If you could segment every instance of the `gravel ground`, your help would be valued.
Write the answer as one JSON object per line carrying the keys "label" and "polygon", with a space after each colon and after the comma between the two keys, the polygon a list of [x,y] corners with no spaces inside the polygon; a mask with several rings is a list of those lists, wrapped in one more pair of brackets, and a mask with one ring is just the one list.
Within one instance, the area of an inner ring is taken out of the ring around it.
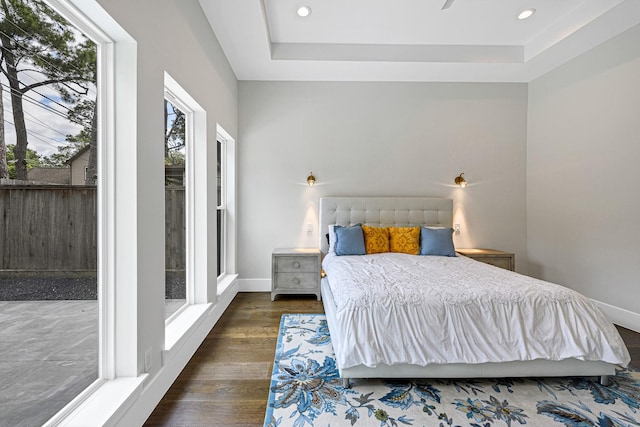
{"label": "gravel ground", "polygon": [[48,300],[90,300],[97,299],[97,286],[95,277],[83,278],[48,277],[34,278],[10,278],[0,277],[0,300],[5,301]]}
{"label": "gravel ground", "polygon": [[[62,277],[57,274],[53,276],[33,277],[6,277],[0,276],[0,301],[58,300],[97,300],[97,280],[95,276],[83,277]],[[170,299],[185,299],[185,286],[184,274],[168,273],[165,288],[165,298]]]}

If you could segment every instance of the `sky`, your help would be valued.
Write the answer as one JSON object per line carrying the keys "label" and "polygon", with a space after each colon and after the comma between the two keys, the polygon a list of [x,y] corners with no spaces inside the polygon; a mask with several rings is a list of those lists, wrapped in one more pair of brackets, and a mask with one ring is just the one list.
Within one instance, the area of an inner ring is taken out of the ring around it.
{"label": "sky", "polygon": [[[29,137],[28,148],[34,150],[42,156],[48,156],[58,152],[57,147],[67,145],[66,136],[70,134],[75,135],[81,131],[82,127],[66,119],[67,110],[56,103],[64,104],[56,90],[51,87],[44,86],[37,89],[38,93],[33,92],[27,93],[33,102],[23,99],[23,106],[25,113],[25,120]],[[5,128],[5,137],[7,145],[15,144],[16,138],[12,108],[7,80],[5,76],[0,73],[0,81],[3,86],[3,93]],[[25,82],[29,82],[43,79],[36,73],[30,73],[33,75],[24,77]],[[175,113],[168,107],[169,128],[175,117]],[[96,90],[94,86],[89,92],[88,97],[95,99]],[[184,148],[177,150],[184,153]]]}
{"label": "sky", "polygon": [[[57,147],[61,145],[68,145],[65,139],[66,135],[79,133],[83,127],[69,121],[66,117],[67,110],[46,98],[45,96],[57,102],[64,104],[56,90],[50,87],[43,86],[35,90],[41,94],[31,91],[26,94],[34,101],[30,102],[25,96],[23,103],[26,125],[29,137],[28,148],[36,151],[45,157],[58,152]],[[3,96],[5,128],[5,138],[7,145],[15,144],[16,138],[15,129],[13,125],[14,121],[8,82],[5,76],[1,74],[0,81],[3,86]],[[22,79],[28,84],[36,79],[42,78],[32,71]],[[92,93],[95,97],[95,88]],[[58,111],[57,114],[50,110]]]}
{"label": "sky", "polygon": [[[57,146],[68,145],[65,138],[69,134],[74,135],[82,131],[82,126],[69,121],[66,117],[68,110],[55,89],[51,86],[42,86],[26,93],[23,99],[23,106],[28,136],[28,148],[34,150],[44,157],[58,152]],[[3,90],[2,96],[4,111],[4,128],[6,145],[15,144],[16,137],[9,84],[6,77],[0,72],[0,81]],[[22,85],[28,85],[44,80],[44,76],[36,71],[22,71],[18,73]],[[75,35],[78,43],[86,39],[83,34],[71,26],[71,30]],[[94,85],[86,97],[94,101],[96,97],[96,90]],[[18,69],[29,68],[29,63],[23,60]],[[7,21],[19,30],[22,29],[11,21]],[[47,46],[38,46],[37,50],[47,49]],[[7,17],[2,14],[1,18],[6,21]],[[18,43],[14,38],[14,43]]]}

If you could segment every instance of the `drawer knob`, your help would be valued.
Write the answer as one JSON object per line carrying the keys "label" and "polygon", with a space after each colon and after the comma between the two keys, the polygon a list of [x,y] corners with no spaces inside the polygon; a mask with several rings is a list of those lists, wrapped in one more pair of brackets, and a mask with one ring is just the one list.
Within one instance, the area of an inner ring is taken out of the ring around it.
{"label": "drawer knob", "polygon": [[293,265],[295,268],[299,268],[300,267],[300,263],[297,261],[296,260],[293,264]]}
{"label": "drawer knob", "polygon": [[292,283],[297,285],[300,284],[300,279],[298,277],[295,277],[292,279]]}

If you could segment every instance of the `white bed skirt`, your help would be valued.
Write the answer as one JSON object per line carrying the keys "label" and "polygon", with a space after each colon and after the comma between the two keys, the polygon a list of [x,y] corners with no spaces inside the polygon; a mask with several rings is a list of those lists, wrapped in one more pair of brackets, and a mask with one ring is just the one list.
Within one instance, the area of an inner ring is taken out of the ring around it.
{"label": "white bed skirt", "polygon": [[[537,359],[539,360],[492,363],[466,364],[459,363],[447,364],[433,364],[425,366],[398,364],[392,366],[381,364],[373,368],[362,365],[358,365],[342,369],[338,364],[339,374],[343,379],[356,378],[489,378],[522,377],[584,376],[604,376],[615,375],[616,365],[600,361],[584,361],[576,359],[567,359],[558,361]],[[332,341],[338,341],[342,338],[336,320],[336,306],[327,277],[322,279],[321,290],[329,329]]]}

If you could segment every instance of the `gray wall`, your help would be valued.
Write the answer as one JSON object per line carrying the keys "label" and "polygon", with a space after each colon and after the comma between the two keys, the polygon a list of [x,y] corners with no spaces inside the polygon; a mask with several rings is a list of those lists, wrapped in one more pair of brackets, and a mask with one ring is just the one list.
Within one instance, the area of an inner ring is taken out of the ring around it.
{"label": "gray wall", "polygon": [[638,251],[640,228],[634,221],[640,216],[640,192],[637,188],[640,145],[640,25],[628,31],[530,83],[527,156],[527,246],[530,264],[529,271],[532,275],[571,287],[592,298],[634,313],[630,319],[640,331],[640,267]]}
{"label": "gray wall", "polygon": [[[489,247],[515,252],[518,270],[523,271],[526,257],[525,226],[525,193],[527,84],[375,83],[265,82],[240,81],[239,86],[239,240],[239,270],[244,288],[269,289],[271,251],[277,247],[318,246],[317,224],[318,199],[323,196],[353,195],[418,196],[450,197],[454,200],[454,221],[462,225],[462,233],[454,238],[457,247]],[[463,171],[470,185],[463,190],[454,186],[453,179]],[[311,170],[318,180],[315,187],[307,187],[305,180]],[[306,233],[307,223],[313,223],[313,232]]]}

